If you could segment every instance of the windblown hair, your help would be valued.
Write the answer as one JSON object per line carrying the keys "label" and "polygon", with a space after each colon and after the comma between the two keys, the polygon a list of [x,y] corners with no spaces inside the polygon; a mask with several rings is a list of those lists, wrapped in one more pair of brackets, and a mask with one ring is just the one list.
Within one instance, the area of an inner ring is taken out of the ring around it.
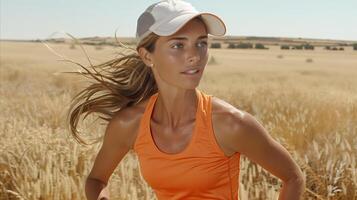
{"label": "windblown hair", "polygon": [[[94,82],[75,96],[72,100],[67,117],[67,123],[69,126],[69,130],[78,142],[84,144],[89,144],[80,137],[77,127],[81,116],[84,115],[83,120],[91,113],[98,113],[100,118],[109,122],[117,112],[126,107],[129,107],[137,104],[142,101],[147,99],[159,90],[158,89],[151,67],[148,67],[142,60],[138,53],[139,48],[143,47],[152,54],[155,49],[155,43],[159,37],[156,33],[151,33],[138,44],[134,53],[117,58],[95,66],[91,65],[94,72],[92,72],[82,65],[78,63],[74,63],[85,69],[85,72],[73,72],[81,74],[94,81]],[[203,20],[200,15],[193,19],[201,21],[204,24]],[[131,49],[126,47],[124,48]]]}
{"label": "windblown hair", "polygon": [[[85,72],[74,72],[74,73],[83,75],[90,79],[93,83],[78,93],[72,100],[67,116],[67,123],[69,126],[69,131],[79,143],[88,144],[85,140],[80,137],[77,127],[81,116],[84,115],[83,120],[91,113],[98,113],[100,118],[109,122],[118,111],[126,107],[132,106],[137,104],[141,101],[146,99],[158,91],[157,85],[152,70],[142,60],[138,53],[138,48],[143,47],[148,51],[152,53],[155,49],[155,43],[159,36],[153,33],[152,33],[137,45],[136,52],[127,55],[123,55],[98,65],[89,66],[94,70],[92,71],[80,64],[75,63],[85,70]],[[129,48],[125,46],[123,47],[129,49]]]}

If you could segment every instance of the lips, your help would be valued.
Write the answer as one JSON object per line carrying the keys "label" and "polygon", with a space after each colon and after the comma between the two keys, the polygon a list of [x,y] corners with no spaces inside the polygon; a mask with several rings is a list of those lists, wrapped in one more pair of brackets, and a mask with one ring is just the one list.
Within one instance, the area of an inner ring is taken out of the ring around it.
{"label": "lips", "polygon": [[194,68],[190,69],[189,69],[185,71],[181,72],[182,73],[189,74],[193,74],[198,72],[201,70]]}

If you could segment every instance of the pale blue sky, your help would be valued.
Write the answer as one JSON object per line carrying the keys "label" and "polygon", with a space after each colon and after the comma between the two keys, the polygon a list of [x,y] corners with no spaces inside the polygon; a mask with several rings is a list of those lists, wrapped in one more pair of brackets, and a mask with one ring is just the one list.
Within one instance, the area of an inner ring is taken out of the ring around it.
{"label": "pale blue sky", "polygon": [[[357,40],[357,0],[303,0],[297,1],[285,0],[187,0],[200,11],[209,11],[217,14],[224,20],[227,26],[227,35],[248,36],[299,37],[328,39]],[[7,0],[0,0],[0,39],[45,39],[52,33],[58,31],[65,31],[77,37],[102,36],[114,36],[115,29],[119,27],[118,36],[131,37],[135,36],[137,18],[146,8],[157,0],[133,0],[127,1],[119,0]],[[66,37],[65,35],[57,34],[56,37]]]}

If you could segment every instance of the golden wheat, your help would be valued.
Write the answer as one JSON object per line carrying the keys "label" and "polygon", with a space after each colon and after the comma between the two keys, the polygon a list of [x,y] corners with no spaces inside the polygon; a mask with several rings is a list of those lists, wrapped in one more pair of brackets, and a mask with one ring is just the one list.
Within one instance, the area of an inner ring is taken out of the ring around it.
{"label": "golden wheat", "polygon": [[[351,51],[341,52],[328,52],[323,50],[294,52],[271,48],[269,51],[212,49],[210,53],[216,61],[209,64],[203,77],[200,89],[225,100],[237,107],[251,113],[265,126],[272,136],[288,150],[301,168],[306,178],[306,191],[303,199],[357,199],[357,86],[357,54]],[[72,97],[84,86],[84,82],[68,75],[59,75],[59,71],[75,70],[73,65],[56,62],[56,58],[41,45],[36,43],[22,43],[0,42],[5,51],[1,51],[0,122],[0,199],[84,199],[84,182],[99,149],[100,142],[88,147],[79,146],[66,130],[65,113]],[[111,177],[109,185],[112,199],[156,199],[154,193],[141,176],[136,155],[131,150],[123,159]],[[262,168],[251,161],[243,155],[241,159],[239,194],[241,200],[251,199],[277,199],[282,182]],[[89,116],[80,127],[88,139],[100,138],[104,132],[105,125],[95,120],[95,116]],[[116,50],[108,46],[98,51],[94,47],[86,46],[89,54],[98,56],[92,59],[98,62],[102,61],[113,55]],[[85,60],[79,49],[70,49],[66,44],[52,44],[57,50],[85,64]],[[306,63],[307,57],[315,62]]]}

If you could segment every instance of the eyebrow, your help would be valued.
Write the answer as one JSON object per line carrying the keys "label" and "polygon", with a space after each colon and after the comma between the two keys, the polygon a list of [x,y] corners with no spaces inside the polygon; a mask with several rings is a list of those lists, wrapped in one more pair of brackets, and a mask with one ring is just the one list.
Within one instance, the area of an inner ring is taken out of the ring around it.
{"label": "eyebrow", "polygon": [[[189,40],[185,37],[174,37],[169,39],[166,41],[177,40]],[[203,35],[199,37],[196,39],[201,39],[208,38],[207,35]]]}

